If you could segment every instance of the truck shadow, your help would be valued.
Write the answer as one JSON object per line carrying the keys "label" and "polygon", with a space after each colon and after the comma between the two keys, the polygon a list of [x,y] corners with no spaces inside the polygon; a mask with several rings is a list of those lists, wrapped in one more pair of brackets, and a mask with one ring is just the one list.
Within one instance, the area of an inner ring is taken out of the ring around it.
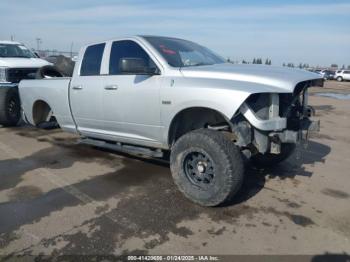
{"label": "truck shadow", "polygon": [[330,262],[328,261],[337,262],[346,262],[350,261],[350,255],[344,252],[345,253],[328,253],[316,255],[314,255],[310,261],[313,262]]}
{"label": "truck shadow", "polygon": [[325,157],[331,152],[331,148],[329,146],[313,141],[309,141],[306,149],[304,148],[298,147],[293,155],[286,160],[272,167],[266,168],[259,168],[255,167],[249,162],[246,167],[245,178],[242,188],[235,198],[229,205],[238,204],[244,202],[253,197],[261,190],[265,187],[266,181],[272,179],[287,180],[287,179],[292,181],[295,186],[300,182],[295,178],[299,176],[311,177],[314,173],[306,169],[305,164],[312,165],[325,162]]}

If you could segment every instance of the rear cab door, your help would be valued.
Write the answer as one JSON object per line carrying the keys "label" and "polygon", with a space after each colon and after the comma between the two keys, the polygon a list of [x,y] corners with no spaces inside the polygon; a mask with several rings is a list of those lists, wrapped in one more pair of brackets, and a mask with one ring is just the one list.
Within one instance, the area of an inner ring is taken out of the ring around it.
{"label": "rear cab door", "polygon": [[83,135],[94,137],[95,136],[103,133],[104,128],[103,121],[101,121],[103,113],[102,108],[102,98],[103,82],[101,78],[101,72],[105,57],[104,55],[106,43],[102,42],[103,43],[92,44],[81,51],[82,56],[72,79],[69,92],[71,108],[72,114],[79,132]]}
{"label": "rear cab door", "polygon": [[344,80],[350,80],[350,70],[347,70],[343,71],[343,76]]}

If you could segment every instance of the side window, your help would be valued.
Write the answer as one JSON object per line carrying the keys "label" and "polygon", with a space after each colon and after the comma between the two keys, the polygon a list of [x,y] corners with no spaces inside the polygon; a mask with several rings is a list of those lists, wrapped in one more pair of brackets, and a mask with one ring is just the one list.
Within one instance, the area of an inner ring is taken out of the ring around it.
{"label": "side window", "polygon": [[344,74],[350,74],[350,71],[344,71]]}
{"label": "side window", "polygon": [[129,40],[124,40],[120,41],[116,41],[112,43],[110,58],[109,67],[109,74],[112,75],[116,75],[121,74],[119,67],[120,60],[123,58],[141,58],[145,60],[146,65],[152,68],[155,68],[156,66],[152,60],[149,56],[143,49],[143,48],[133,41]]}
{"label": "side window", "polygon": [[105,43],[101,43],[101,44],[92,45],[86,48],[86,50],[82,61],[80,73],[81,76],[86,76],[99,75],[101,66],[102,58],[105,45]]}

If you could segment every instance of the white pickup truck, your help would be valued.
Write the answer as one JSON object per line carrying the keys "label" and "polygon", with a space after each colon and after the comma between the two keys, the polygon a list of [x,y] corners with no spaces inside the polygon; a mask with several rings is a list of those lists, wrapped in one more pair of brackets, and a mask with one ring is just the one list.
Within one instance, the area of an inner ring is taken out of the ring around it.
{"label": "white pickup truck", "polygon": [[12,126],[17,124],[20,118],[20,102],[18,94],[18,83],[23,79],[30,79],[34,78],[38,69],[46,65],[52,65],[48,62],[39,58],[25,46],[19,42],[9,41],[0,41],[0,125]]}
{"label": "white pickup truck", "polygon": [[19,88],[22,105],[27,121],[35,126],[50,121],[56,121],[63,130],[79,134],[85,143],[138,154],[161,157],[170,150],[170,164],[174,181],[186,197],[199,204],[207,206],[214,206],[230,200],[241,187],[244,175],[244,159],[249,158],[257,165],[273,165],[287,158],[293,151],[297,142],[304,138],[308,131],[318,129],[319,122],[308,119],[313,111],[307,104],[307,90],[310,86],[323,85],[323,81],[319,75],[302,70],[259,65],[234,65],[226,62],[220,57],[208,49],[193,42],[174,38],[151,36],[136,36],[93,43],[82,48],[75,66],[72,78],[55,78],[39,80],[25,80],[20,82]]}

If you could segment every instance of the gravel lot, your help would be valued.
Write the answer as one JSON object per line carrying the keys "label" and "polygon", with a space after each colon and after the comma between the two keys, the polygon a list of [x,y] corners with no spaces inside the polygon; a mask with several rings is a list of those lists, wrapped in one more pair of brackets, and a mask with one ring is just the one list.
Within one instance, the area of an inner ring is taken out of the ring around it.
{"label": "gravel lot", "polygon": [[327,81],[325,88],[313,89],[310,102],[317,110],[317,118],[321,119],[321,133],[311,137],[307,148],[302,147],[287,161],[272,169],[256,170],[247,166],[246,182],[235,202],[228,206],[217,208],[203,208],[195,205],[185,199],[173,184],[168,164],[109,152],[78,144],[76,137],[58,130],[46,131],[28,127],[0,128],[0,255],[41,254],[57,255],[68,254],[210,254],[297,254],[320,255],[327,253],[338,254],[350,253],[350,118],[350,100],[316,96],[321,92],[350,94],[350,82],[344,83]]}

